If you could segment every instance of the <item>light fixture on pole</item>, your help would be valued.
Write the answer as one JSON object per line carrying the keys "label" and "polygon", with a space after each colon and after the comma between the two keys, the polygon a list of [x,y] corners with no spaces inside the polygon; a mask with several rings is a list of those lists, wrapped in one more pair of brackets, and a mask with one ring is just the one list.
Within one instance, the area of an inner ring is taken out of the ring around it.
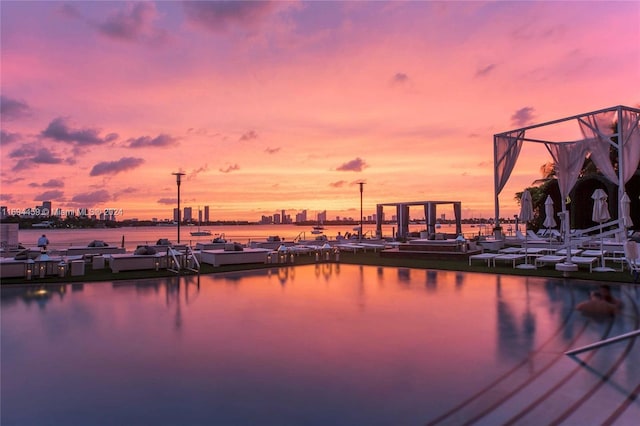
{"label": "light fixture on pole", "polygon": [[363,233],[363,185],[366,183],[361,181],[362,182],[358,182],[360,190],[360,218],[359,237],[359,241],[363,240],[362,239]]}
{"label": "light fixture on pole", "polygon": [[171,173],[176,176],[177,190],[177,211],[178,215],[177,219],[177,242],[179,245],[180,241],[180,225],[181,221],[180,198],[180,194],[181,176],[185,176],[185,173],[179,172],[174,172],[176,173]]}

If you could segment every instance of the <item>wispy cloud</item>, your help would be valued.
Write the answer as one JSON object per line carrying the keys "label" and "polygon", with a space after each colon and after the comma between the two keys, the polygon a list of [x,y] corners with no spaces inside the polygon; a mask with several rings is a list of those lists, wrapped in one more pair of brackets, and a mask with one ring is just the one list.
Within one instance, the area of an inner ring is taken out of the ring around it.
{"label": "wispy cloud", "polygon": [[0,114],[3,120],[8,121],[19,119],[25,117],[31,116],[31,109],[26,102],[0,95]]}
{"label": "wispy cloud", "polygon": [[340,188],[344,186],[347,182],[343,180],[341,180],[339,181],[333,182],[328,185],[331,187],[336,188]]}
{"label": "wispy cloud", "polygon": [[57,10],[57,14],[58,13],[63,16],[70,18],[81,18],[81,14],[74,4],[67,3],[63,3]]}
{"label": "wispy cloud", "polygon": [[2,183],[5,185],[11,185],[25,180],[25,178],[21,177],[11,177],[13,178],[8,178],[2,179]]}
{"label": "wispy cloud", "polygon": [[19,159],[12,168],[13,171],[19,171],[27,169],[39,164],[59,164],[63,162],[63,159],[46,147],[42,148],[35,145],[30,145],[24,144],[9,153],[9,157]]}
{"label": "wispy cloud", "polygon": [[144,163],[144,159],[140,158],[128,157],[124,157],[116,161],[106,162],[101,162],[95,165],[92,169],[90,173],[91,176],[107,175],[111,175],[137,168]]}
{"label": "wispy cloud", "polygon": [[240,168],[238,164],[232,164],[234,165],[230,165],[225,168],[220,168],[219,171],[223,173],[229,173],[233,171],[239,170]]}
{"label": "wispy cloud", "polygon": [[157,199],[157,203],[165,205],[176,205],[177,203],[177,198],[162,198],[158,200]]}
{"label": "wispy cloud", "polygon": [[37,164],[58,164],[64,161],[58,157],[47,148],[40,148],[37,153],[31,160],[32,161]]}
{"label": "wispy cloud", "polygon": [[258,134],[253,130],[251,130],[240,136],[239,141],[247,141],[251,140],[256,139],[258,138]]}
{"label": "wispy cloud", "polygon": [[37,182],[33,182],[29,183],[29,186],[35,188],[39,187],[52,188],[59,188],[64,187],[64,181],[63,181],[59,179],[51,179],[48,181],[43,183]]}
{"label": "wispy cloud", "polygon": [[492,73],[496,66],[495,64],[490,64],[486,66],[477,70],[476,71],[475,76],[478,77],[484,77]]}
{"label": "wispy cloud", "polygon": [[104,138],[99,136],[100,132],[98,129],[90,128],[73,129],[69,125],[66,118],[58,117],[51,122],[46,129],[41,132],[41,135],[45,137],[56,141],[70,143],[75,143],[79,145],[98,145],[113,141],[119,137],[116,133],[107,134]]}
{"label": "wispy cloud", "polygon": [[92,204],[106,202],[111,200],[111,196],[107,190],[98,190],[98,191],[83,193],[78,194],[72,197],[71,203],[78,205],[79,204]]}
{"label": "wispy cloud", "polygon": [[338,169],[335,170],[342,171],[354,171],[359,172],[361,171],[368,166],[365,161],[358,157],[358,158],[355,159],[347,162],[336,168]]}
{"label": "wispy cloud", "polygon": [[57,188],[64,187],[64,181],[60,179],[50,179],[49,181],[45,182],[41,185],[42,187],[51,188]]}
{"label": "wispy cloud", "polygon": [[196,169],[194,169],[187,173],[187,180],[190,180],[196,178],[199,174],[207,172],[209,169],[208,164],[204,164],[206,165],[200,167]]}
{"label": "wispy cloud", "polygon": [[97,24],[98,31],[103,35],[111,39],[127,42],[142,42],[154,45],[160,45],[165,44],[168,40],[168,31],[153,25],[158,15],[154,2],[138,2],[126,4],[123,9],[114,12],[102,22]]}
{"label": "wispy cloud", "polygon": [[165,134],[161,134],[153,138],[149,136],[144,136],[136,138],[132,138],[127,141],[130,148],[155,147],[161,147],[174,146],[178,143],[178,138]]}
{"label": "wispy cloud", "polygon": [[393,76],[392,81],[397,84],[403,84],[407,82],[408,82],[409,78],[407,74],[402,72],[398,72]]}
{"label": "wispy cloud", "polygon": [[3,145],[14,143],[19,141],[22,137],[19,133],[12,133],[4,130],[0,130],[0,144]]}
{"label": "wispy cloud", "polygon": [[525,126],[532,123],[534,117],[535,117],[534,113],[535,109],[532,107],[523,107],[515,112],[511,117],[511,121],[513,125],[521,127]]}
{"label": "wispy cloud", "polygon": [[51,191],[46,191],[42,193],[35,196],[34,201],[41,201],[58,200],[62,199],[64,195],[63,191],[57,190],[49,190]]}
{"label": "wispy cloud", "polygon": [[278,153],[281,149],[280,147],[274,148],[267,147],[264,151],[265,153],[270,154],[274,154]]}
{"label": "wispy cloud", "polygon": [[12,158],[22,158],[31,156],[35,155],[35,154],[37,150],[36,146],[28,144],[24,144],[17,148],[16,148],[9,153],[9,157]]}
{"label": "wispy cloud", "polygon": [[248,1],[216,1],[212,2],[196,1],[186,1],[182,2],[185,13],[186,19],[197,26],[212,32],[223,32],[227,30],[236,28],[252,30],[256,28],[260,23],[274,11],[276,7],[276,2],[266,1]]}

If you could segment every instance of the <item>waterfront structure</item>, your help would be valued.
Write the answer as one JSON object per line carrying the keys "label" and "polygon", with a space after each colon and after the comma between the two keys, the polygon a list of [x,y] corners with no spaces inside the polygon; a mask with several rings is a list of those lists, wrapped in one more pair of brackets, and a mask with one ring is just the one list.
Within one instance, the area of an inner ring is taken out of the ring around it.
{"label": "waterfront structure", "polygon": [[382,235],[382,222],[380,219],[384,217],[384,207],[394,207],[397,212],[397,221],[398,225],[397,238],[402,239],[407,238],[409,233],[409,210],[410,206],[423,206],[427,224],[427,232],[430,234],[436,234],[436,229],[437,205],[448,204],[453,205],[455,220],[455,232],[457,235],[462,233],[461,216],[461,201],[412,201],[410,202],[397,202],[376,204],[376,234],[378,237]]}
{"label": "waterfront structure", "polygon": [[[499,195],[508,181],[517,161],[524,142],[543,144],[551,156],[555,167],[561,200],[579,200],[584,197],[575,196],[578,189],[576,183],[582,168],[573,166],[578,158],[584,160],[588,156],[603,176],[603,182],[611,187],[608,196],[618,211],[622,211],[621,204],[626,192],[625,186],[630,187],[628,196],[631,200],[638,199],[638,194],[630,192],[639,185],[630,184],[640,180],[636,173],[640,164],[640,109],[623,106],[617,106],[563,118],[500,133],[494,135],[494,175],[495,211],[496,225],[499,218]],[[561,211],[562,225],[565,235],[569,235],[571,227],[567,202],[561,202]],[[567,140],[562,136],[571,125],[583,135],[583,139]],[[617,226],[619,235],[625,235],[625,225],[622,220],[614,219],[600,227]],[[573,202],[574,221],[576,213],[591,210],[580,208]],[[631,205],[631,210],[639,211],[640,204]],[[612,163],[612,157],[616,163],[617,171]],[[548,136],[557,132],[557,137]]]}

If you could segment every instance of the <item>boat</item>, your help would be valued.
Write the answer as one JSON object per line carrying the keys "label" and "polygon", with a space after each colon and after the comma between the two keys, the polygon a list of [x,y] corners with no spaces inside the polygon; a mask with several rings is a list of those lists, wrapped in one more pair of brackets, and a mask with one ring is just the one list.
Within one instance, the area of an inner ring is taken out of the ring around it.
{"label": "boat", "polygon": [[43,222],[32,224],[33,229],[34,228],[52,228],[53,226],[53,222],[51,221],[41,221]]}
{"label": "boat", "polygon": [[321,225],[317,225],[312,228],[311,234],[321,234],[324,232],[325,228]]}
{"label": "boat", "polygon": [[[193,236],[210,236],[212,235],[211,231],[207,230],[201,230],[200,227],[200,219],[198,222],[198,227],[197,231],[192,231],[189,233]],[[200,215],[200,209],[199,211],[199,217]]]}

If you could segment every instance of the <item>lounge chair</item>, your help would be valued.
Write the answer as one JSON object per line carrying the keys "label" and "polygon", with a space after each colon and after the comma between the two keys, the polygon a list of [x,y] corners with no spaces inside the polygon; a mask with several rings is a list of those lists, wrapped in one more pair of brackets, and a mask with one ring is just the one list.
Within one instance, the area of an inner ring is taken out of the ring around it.
{"label": "lounge chair", "polygon": [[535,266],[542,266],[545,264],[549,263],[554,264],[565,261],[566,260],[566,256],[560,255],[545,255],[537,257],[536,257],[534,262]]}
{"label": "lounge chair", "polygon": [[501,261],[512,262],[512,267],[515,268],[517,263],[517,261],[526,259],[526,255],[522,254],[501,254],[491,259],[493,260],[493,264],[495,268],[495,265],[496,261]]}
{"label": "lounge chair", "polygon": [[527,230],[527,239],[530,241],[549,241],[538,235],[532,230]]}
{"label": "lounge chair", "polygon": [[600,258],[596,257],[582,256],[573,256],[570,261],[578,265],[585,265],[589,266],[589,272],[593,272],[593,268],[597,263]]}
{"label": "lounge chair", "polygon": [[486,252],[484,253],[477,254],[473,255],[470,255],[468,259],[469,266],[471,266],[472,262],[472,260],[486,260],[488,268],[491,264],[491,261],[499,255],[498,253],[492,253]]}
{"label": "lounge chair", "polygon": [[624,246],[625,258],[627,264],[634,278],[634,283],[636,283],[640,276],[640,249],[637,242],[630,240],[626,241]]}

